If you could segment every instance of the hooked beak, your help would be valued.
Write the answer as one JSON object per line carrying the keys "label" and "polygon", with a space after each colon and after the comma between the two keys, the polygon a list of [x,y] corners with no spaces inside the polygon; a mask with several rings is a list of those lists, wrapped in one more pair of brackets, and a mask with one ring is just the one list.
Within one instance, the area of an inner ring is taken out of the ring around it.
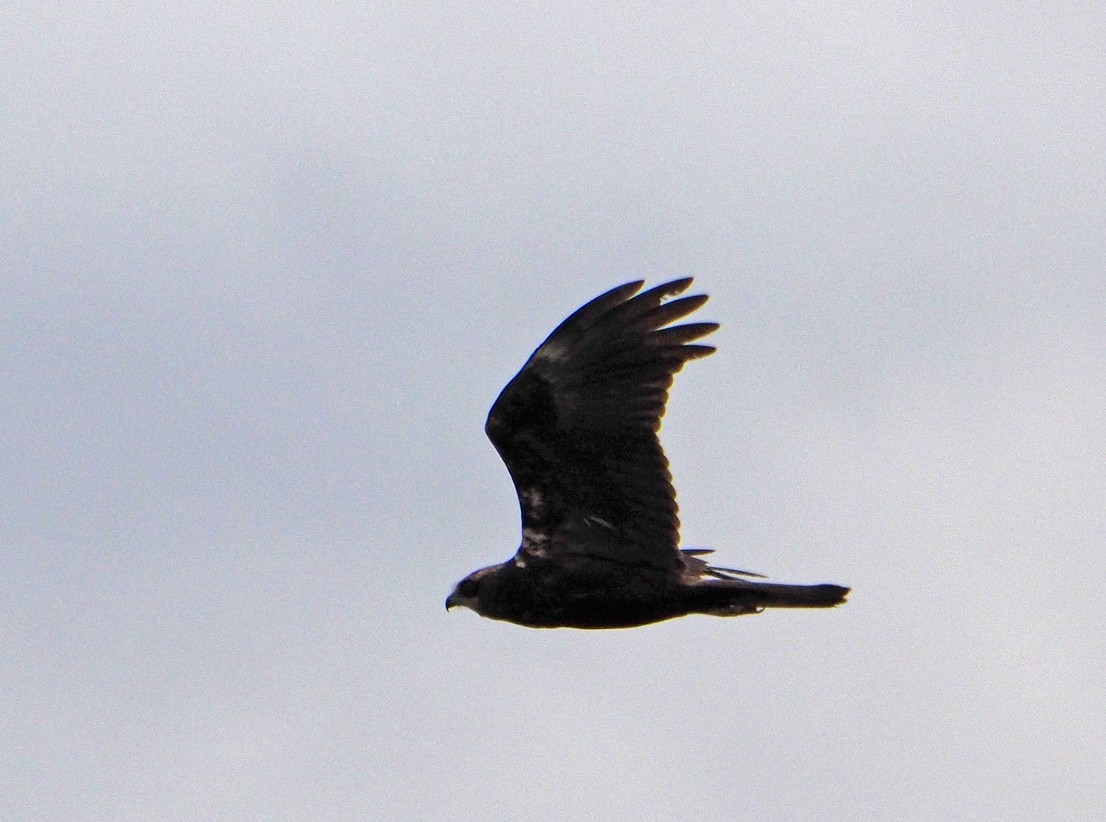
{"label": "hooked beak", "polygon": [[445,599],[445,606],[447,611],[458,604],[454,600],[452,594]]}

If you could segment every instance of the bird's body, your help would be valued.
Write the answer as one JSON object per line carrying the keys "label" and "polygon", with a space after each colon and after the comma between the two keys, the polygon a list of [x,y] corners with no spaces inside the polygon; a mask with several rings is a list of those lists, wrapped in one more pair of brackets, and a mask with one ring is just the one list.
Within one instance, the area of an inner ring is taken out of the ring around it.
{"label": "bird's body", "polygon": [[617,628],[642,625],[692,613],[735,615],[759,612],[767,607],[827,607],[843,602],[849,589],[834,585],[780,585],[741,578],[758,575],[712,566],[699,557],[707,551],[679,550],[676,498],[657,433],[672,379],[686,361],[713,353],[712,347],[691,342],[716,330],[713,322],[669,326],[705,303],[706,295],[664,300],[683,291],[692,283],[689,277],[637,294],[641,281],[620,286],[589,302],[558,326],[504,389],[489,414],[486,430],[512,475],[522,512],[522,543],[512,560],[475,571],[458,584],[445,604],[467,606],[482,615],[531,627]]}
{"label": "bird's body", "polygon": [[[532,627],[619,628],[633,627],[695,613],[729,616],[759,612],[766,607],[823,607],[841,603],[845,589],[832,585],[782,585],[731,578],[705,577],[693,569],[667,571],[615,561],[582,557],[575,561],[510,561],[484,569],[479,581],[478,611],[481,615]],[[453,594],[451,604],[468,605],[465,597]]]}

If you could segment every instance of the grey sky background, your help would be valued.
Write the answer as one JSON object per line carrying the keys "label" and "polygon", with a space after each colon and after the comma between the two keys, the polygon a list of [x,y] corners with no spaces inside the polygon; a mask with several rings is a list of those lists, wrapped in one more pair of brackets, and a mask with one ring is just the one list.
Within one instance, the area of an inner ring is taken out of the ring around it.
{"label": "grey sky background", "polygon": [[[1106,12],[1100,4],[1041,5],[757,4],[108,4],[15,3],[0,19],[0,650],[0,817],[7,819],[554,819],[1091,819],[1104,812],[1106,496]],[[793,582],[839,581],[855,589],[845,608],[734,619],[690,618],[627,632],[530,631],[442,609],[452,583],[472,569],[509,557],[519,538],[510,479],[481,431],[488,406],[533,348],[574,307],[618,282],[687,275],[713,297],[699,316],[721,322],[717,354],[679,375],[662,434],[680,493],[684,545],[717,547],[720,561]]]}

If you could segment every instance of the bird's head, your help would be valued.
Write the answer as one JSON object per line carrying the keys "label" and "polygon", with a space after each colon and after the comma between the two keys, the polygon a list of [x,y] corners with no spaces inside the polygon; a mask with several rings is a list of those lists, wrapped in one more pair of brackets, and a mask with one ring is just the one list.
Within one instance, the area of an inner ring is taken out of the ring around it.
{"label": "bird's head", "polygon": [[459,582],[446,600],[447,611],[456,606],[466,607],[478,613],[482,613],[480,606],[480,594],[487,581],[487,578],[502,566],[496,565],[480,569],[471,573]]}

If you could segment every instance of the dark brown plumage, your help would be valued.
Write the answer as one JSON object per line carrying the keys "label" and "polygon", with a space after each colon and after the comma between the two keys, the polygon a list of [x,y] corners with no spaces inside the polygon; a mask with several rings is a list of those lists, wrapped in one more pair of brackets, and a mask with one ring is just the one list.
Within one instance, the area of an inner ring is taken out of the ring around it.
{"label": "dark brown plumage", "polygon": [[740,578],[760,575],[712,566],[699,557],[709,551],[679,550],[677,506],[668,465],[657,436],[673,377],[687,361],[711,354],[715,348],[693,342],[718,329],[715,323],[672,324],[705,304],[706,294],[666,300],[684,292],[693,280],[685,277],[638,294],[642,281],[624,284],[592,300],[563,321],[535,351],[501,393],[488,416],[486,431],[505,463],[515,484],[522,515],[522,543],[512,560],[475,571],[457,584],[445,605],[464,605],[485,616],[533,627],[615,628],[636,626],[693,613],[729,616],[759,612],[768,607],[829,607],[843,602],[849,589],[834,585],[783,585]]}

